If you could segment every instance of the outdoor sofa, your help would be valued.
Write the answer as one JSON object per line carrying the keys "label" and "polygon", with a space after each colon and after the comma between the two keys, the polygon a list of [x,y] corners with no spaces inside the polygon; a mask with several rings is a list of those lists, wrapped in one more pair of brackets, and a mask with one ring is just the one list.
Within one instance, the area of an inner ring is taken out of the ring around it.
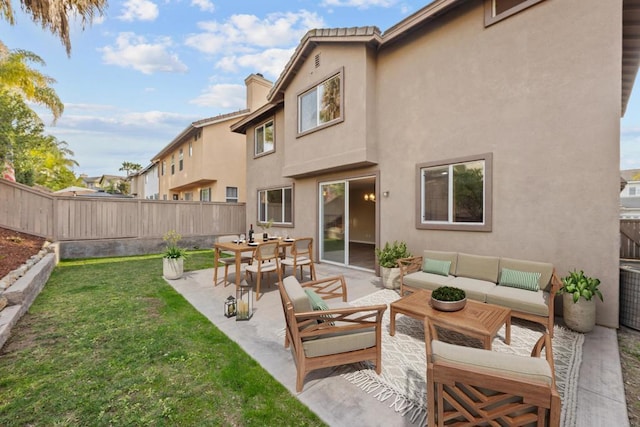
{"label": "outdoor sofa", "polygon": [[511,317],[520,318],[539,323],[546,327],[549,335],[553,337],[554,313],[554,301],[561,284],[553,265],[548,263],[492,256],[483,256],[459,252],[424,250],[422,255],[398,260],[401,273],[401,296],[419,289],[433,290],[441,286],[450,286],[463,289],[469,299],[503,306],[511,309]]}

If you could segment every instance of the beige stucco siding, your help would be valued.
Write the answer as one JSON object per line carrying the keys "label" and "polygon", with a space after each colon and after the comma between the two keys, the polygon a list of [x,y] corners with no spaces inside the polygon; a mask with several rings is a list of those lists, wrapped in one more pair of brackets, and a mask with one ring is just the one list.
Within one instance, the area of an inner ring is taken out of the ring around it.
{"label": "beige stucco siding", "polygon": [[[485,29],[482,2],[469,2],[426,30],[419,30],[409,39],[381,51],[377,60],[377,127],[381,191],[390,191],[390,197],[381,200],[381,241],[401,239],[416,253],[427,248],[506,256],[553,262],[562,276],[575,267],[601,279],[606,303],[598,305],[598,324],[618,326],[618,263],[619,241],[618,201],[619,185],[619,133],[622,17],[620,0],[613,0],[620,7],[596,0],[545,1],[521,13]],[[415,230],[415,164],[488,152],[493,153],[493,223],[491,232]]]}

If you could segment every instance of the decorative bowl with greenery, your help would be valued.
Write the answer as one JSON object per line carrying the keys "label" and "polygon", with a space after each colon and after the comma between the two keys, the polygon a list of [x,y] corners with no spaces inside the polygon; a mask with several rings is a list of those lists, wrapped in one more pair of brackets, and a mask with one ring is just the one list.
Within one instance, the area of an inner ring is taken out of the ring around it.
{"label": "decorative bowl with greenery", "polygon": [[163,253],[163,257],[166,258],[173,259],[186,258],[186,250],[178,246],[178,243],[183,237],[174,230],[171,230],[163,236],[163,240],[165,241],[166,245],[165,251]]}
{"label": "decorative bowl with greenery", "polygon": [[376,248],[375,252],[378,259],[379,265],[386,268],[394,268],[399,267],[397,260],[401,258],[406,258],[411,256],[411,254],[408,250],[405,242],[394,241],[393,244],[389,244],[387,241],[382,249]]}
{"label": "decorative bowl with greenery", "polygon": [[448,286],[441,286],[433,291],[431,295],[431,304],[433,308],[442,311],[457,311],[462,309],[466,304],[466,295],[465,291],[459,288]]}
{"label": "decorative bowl with greenery", "polygon": [[575,270],[562,279],[563,284],[560,288],[558,293],[561,294],[567,293],[572,295],[572,299],[574,303],[577,303],[581,297],[588,301],[590,301],[594,296],[598,296],[601,301],[603,301],[603,296],[601,292],[598,288],[600,284],[600,279],[585,276],[583,269],[579,271]]}

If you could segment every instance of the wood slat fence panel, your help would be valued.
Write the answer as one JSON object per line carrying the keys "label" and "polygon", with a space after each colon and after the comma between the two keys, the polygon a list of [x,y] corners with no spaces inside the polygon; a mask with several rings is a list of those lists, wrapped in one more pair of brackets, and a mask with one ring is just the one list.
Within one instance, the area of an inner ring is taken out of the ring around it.
{"label": "wood slat fence panel", "polygon": [[621,236],[620,241],[620,258],[627,259],[640,259],[640,220],[636,219],[622,219],[620,223]]}
{"label": "wood slat fence panel", "polygon": [[52,196],[23,185],[0,179],[0,226],[47,238],[54,241],[89,240],[135,238],[161,238],[168,230],[175,230],[183,236],[207,236],[225,234],[237,234],[245,232],[246,216],[246,206],[242,204],[211,202],[165,201],[155,200],[82,197],[62,197]]}

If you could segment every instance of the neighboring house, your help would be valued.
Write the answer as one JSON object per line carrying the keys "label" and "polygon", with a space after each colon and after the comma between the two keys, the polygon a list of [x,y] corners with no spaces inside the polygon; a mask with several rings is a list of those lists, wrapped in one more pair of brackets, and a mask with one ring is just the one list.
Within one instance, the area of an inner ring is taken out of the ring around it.
{"label": "neighboring house", "polygon": [[131,186],[130,193],[137,198],[143,199],[159,200],[159,168],[157,163],[152,163],[139,171],[134,173],[129,176]]}
{"label": "neighboring house", "polygon": [[621,190],[620,197],[620,219],[640,219],[640,169],[631,169],[629,170],[622,170],[620,173],[621,177],[625,182],[624,188]]}
{"label": "neighboring house", "polygon": [[268,103],[231,127],[233,131],[246,134],[247,156],[247,224],[274,219],[273,233],[316,237],[316,260],[357,267],[355,243],[373,243],[379,247],[388,241],[403,240],[415,255],[428,248],[553,262],[562,277],[575,267],[601,279],[605,302],[598,302],[598,324],[618,327],[619,227],[619,156],[620,118],[624,113],[638,67],[639,0],[436,0],[383,33],[374,27],[315,30],[307,32],[269,94]]}
{"label": "neighboring house", "polygon": [[164,200],[211,201],[235,203],[246,201],[246,151],[243,137],[230,131],[230,125],[246,116],[257,107],[264,104],[272,83],[259,74],[251,74],[245,81],[247,92],[247,108],[237,112],[215,116],[191,123],[187,128],[153,158],[152,162],[159,166],[159,197]]}
{"label": "neighboring house", "polygon": [[90,177],[85,174],[81,174],[79,178],[81,179],[85,187],[96,190],[100,190],[100,181],[101,177],[100,176],[94,177]]}
{"label": "neighboring house", "polygon": [[85,187],[96,190],[106,190],[110,188],[119,189],[122,183],[124,183],[128,178],[124,176],[110,175],[104,175],[97,177],[89,177],[85,174],[81,174],[79,178],[81,179]]}

